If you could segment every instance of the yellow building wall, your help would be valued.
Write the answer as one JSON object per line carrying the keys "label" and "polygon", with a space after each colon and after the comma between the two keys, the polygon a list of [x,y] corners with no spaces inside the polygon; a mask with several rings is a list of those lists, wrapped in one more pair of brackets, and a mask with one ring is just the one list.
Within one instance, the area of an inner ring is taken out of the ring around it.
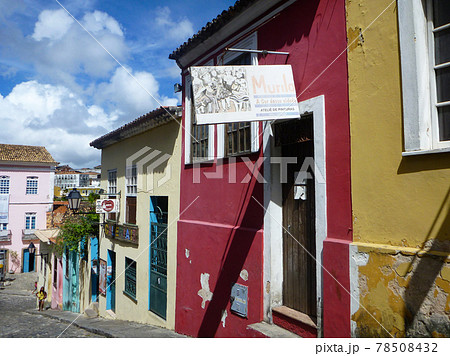
{"label": "yellow building wall", "polygon": [[354,242],[351,248],[351,277],[353,285],[352,293],[360,302],[352,305],[352,331],[355,336],[394,336],[417,335],[430,336],[449,335],[449,308],[450,194],[450,153],[444,153],[402,157],[403,145],[402,97],[397,8],[391,0],[346,0],[348,41],[349,99],[351,138],[352,201]]}
{"label": "yellow building wall", "polygon": [[[116,306],[115,315],[106,310],[106,296],[99,296],[99,311],[101,316],[108,318],[114,318],[151,324],[171,329],[175,327],[176,258],[177,240],[177,222],[179,214],[180,196],[181,138],[180,124],[174,121],[168,123],[141,134],[109,146],[102,150],[102,178],[101,187],[107,191],[108,170],[117,169],[117,191],[121,193],[119,223],[123,224],[125,220],[126,181],[125,177],[126,159],[146,146],[152,149],[149,153],[157,150],[161,152],[157,157],[150,161],[153,162],[164,154],[172,155],[168,161],[164,162],[153,171],[153,178],[138,176],[137,210],[136,221],[139,228],[139,247],[117,240],[106,239],[103,231],[101,233],[99,250],[101,259],[107,260],[107,249],[116,251]],[[167,313],[166,320],[149,311],[149,220],[150,196],[168,196],[168,204],[167,269]],[[125,257],[135,260],[137,264],[136,302],[123,293],[125,284]],[[161,184],[169,174],[171,179]],[[150,189],[153,184],[153,190]]]}

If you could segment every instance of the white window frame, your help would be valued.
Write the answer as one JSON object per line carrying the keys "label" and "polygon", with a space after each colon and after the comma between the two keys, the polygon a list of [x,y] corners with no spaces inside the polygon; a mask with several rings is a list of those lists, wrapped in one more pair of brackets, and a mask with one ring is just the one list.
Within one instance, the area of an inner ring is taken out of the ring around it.
{"label": "white window frame", "polygon": [[[108,194],[112,194],[113,195],[117,194],[117,169],[110,169],[112,170],[108,170],[108,176],[107,180]],[[115,173],[115,179],[113,180],[110,179],[110,175],[111,173]],[[116,183],[114,185],[110,183],[113,181]],[[114,192],[111,191],[114,189]]]}
{"label": "white window frame", "polygon": [[405,151],[402,156],[440,152],[450,152],[450,141],[439,142],[437,109],[436,104],[436,86],[434,68],[434,41],[431,35],[433,23],[431,8],[431,0],[398,0],[398,10],[399,32],[402,83],[403,105],[404,139]]}
{"label": "white window frame", "polygon": [[[25,230],[30,231],[32,231],[36,229],[37,220],[36,215],[38,215],[34,212],[29,212],[25,213]],[[30,223],[30,228],[27,228],[27,222],[28,218]],[[34,228],[31,228],[33,219],[34,221]]]}
{"label": "white window frame", "polygon": [[10,192],[10,177],[8,176],[1,176],[0,179],[0,194],[9,194]]}
{"label": "white window frame", "polygon": [[8,223],[0,223],[0,231],[8,230]]}
{"label": "white window frame", "polygon": [[39,185],[38,181],[38,177],[34,176],[28,176],[26,179],[26,195],[37,195],[38,193],[38,185]]}
{"label": "white window frame", "polygon": [[[225,158],[225,124],[217,124],[217,158]],[[248,49],[257,50],[257,32],[254,32],[248,36],[244,39],[237,43],[233,45],[233,48],[242,49]],[[259,121],[253,121],[250,123],[251,139],[251,153],[258,151],[260,146],[259,143],[259,131],[260,125]],[[225,65],[240,56],[243,52],[233,52],[229,51],[224,54],[217,57],[220,62],[216,65]],[[251,65],[258,65],[258,53],[251,53]]]}
{"label": "white window frame", "polygon": [[137,179],[138,175],[137,172],[137,168],[136,164],[131,166],[127,166],[126,169],[126,196],[137,196]]}

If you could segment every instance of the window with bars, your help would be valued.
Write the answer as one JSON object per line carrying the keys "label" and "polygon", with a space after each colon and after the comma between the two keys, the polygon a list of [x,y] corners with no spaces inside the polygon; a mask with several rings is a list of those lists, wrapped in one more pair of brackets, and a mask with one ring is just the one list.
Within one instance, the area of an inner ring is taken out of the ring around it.
{"label": "window with bars", "polygon": [[[237,123],[232,123],[226,124],[225,139],[226,155],[229,156],[245,154],[251,152],[251,126],[250,122],[241,122]],[[226,62],[226,65],[251,65],[251,53],[245,53],[230,61]]]}
{"label": "window with bars", "polygon": [[0,179],[0,194],[9,194],[10,190],[10,177],[8,176],[1,176]]}
{"label": "window with bars", "polygon": [[117,170],[109,170],[108,173],[108,194],[117,194]]}
{"label": "window with bars", "polygon": [[129,166],[131,167],[126,167],[126,183],[127,195],[133,194],[137,194],[137,167],[135,166]]}
{"label": "window with bars", "polygon": [[137,266],[136,261],[133,260],[127,257],[125,257],[125,280],[124,293],[129,296],[135,300],[136,300],[136,282]]}
{"label": "window with bars", "polygon": [[34,230],[36,227],[36,213],[26,213],[25,218],[25,229],[28,230]]}
{"label": "window with bars", "polygon": [[38,193],[38,177],[27,177],[26,186],[26,194],[34,195]]}
{"label": "window with bars", "polygon": [[434,76],[436,91],[435,99],[436,121],[435,125],[438,133],[436,138],[440,141],[450,141],[450,2],[447,0],[428,0],[428,10],[430,13],[429,19],[430,25],[429,42],[431,48],[430,52],[430,58],[434,71]]}
{"label": "window with bars", "polygon": [[208,159],[209,145],[208,147],[209,141],[209,125],[197,125],[195,122],[195,112],[193,104],[191,104],[191,115],[192,121],[191,136],[192,146],[191,150],[192,154],[192,161],[195,162],[204,160]]}

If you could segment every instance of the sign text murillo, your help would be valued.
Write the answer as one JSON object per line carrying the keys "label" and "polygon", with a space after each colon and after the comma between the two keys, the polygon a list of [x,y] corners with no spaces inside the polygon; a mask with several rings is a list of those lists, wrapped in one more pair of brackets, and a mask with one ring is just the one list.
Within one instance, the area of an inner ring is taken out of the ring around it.
{"label": "sign text murillo", "polygon": [[291,65],[268,65],[266,66],[218,66],[190,67],[196,123],[201,124],[227,123],[236,122],[294,118],[300,118]]}

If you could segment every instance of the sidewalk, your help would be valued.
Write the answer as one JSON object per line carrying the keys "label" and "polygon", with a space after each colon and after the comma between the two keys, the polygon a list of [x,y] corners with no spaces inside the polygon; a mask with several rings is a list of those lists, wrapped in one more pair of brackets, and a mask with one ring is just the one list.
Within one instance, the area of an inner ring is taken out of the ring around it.
{"label": "sidewalk", "polygon": [[96,334],[112,338],[182,338],[186,336],[178,334],[173,331],[150,325],[127,321],[106,319],[98,317],[96,318],[89,318],[81,314],[65,311],[53,310],[49,309],[40,313],[38,310],[31,310],[26,313],[33,314],[55,319],[66,323],[71,324]]}

